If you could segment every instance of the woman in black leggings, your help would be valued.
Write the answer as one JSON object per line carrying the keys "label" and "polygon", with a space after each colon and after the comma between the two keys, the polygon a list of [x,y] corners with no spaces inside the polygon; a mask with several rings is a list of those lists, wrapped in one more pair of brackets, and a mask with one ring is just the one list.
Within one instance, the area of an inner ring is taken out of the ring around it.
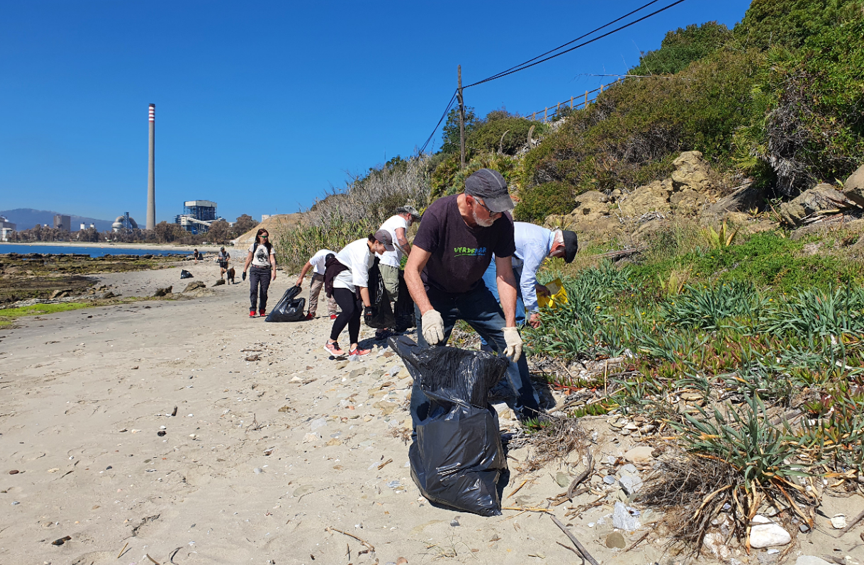
{"label": "woman in black leggings", "polygon": [[365,355],[371,351],[359,348],[360,317],[363,310],[363,305],[370,308],[371,304],[368,289],[368,271],[374,261],[375,254],[393,250],[392,236],[385,230],[380,230],[367,238],[357,240],[344,247],[336,256],[340,268],[338,273],[332,279],[334,298],[341,308],[341,312],[334,322],[329,339],[325,346],[326,350],[333,355],[339,356],[344,354],[337,341],[339,335],[347,325],[350,339],[349,355]]}

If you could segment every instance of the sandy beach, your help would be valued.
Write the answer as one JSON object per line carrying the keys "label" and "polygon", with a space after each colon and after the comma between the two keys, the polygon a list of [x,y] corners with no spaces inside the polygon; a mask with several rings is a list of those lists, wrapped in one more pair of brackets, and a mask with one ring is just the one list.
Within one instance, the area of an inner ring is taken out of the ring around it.
{"label": "sandy beach", "polygon": [[[433,507],[421,497],[409,474],[408,451],[410,377],[397,356],[371,339],[372,330],[364,327],[362,336],[375,350],[361,361],[330,361],[322,347],[331,326],[328,317],[300,323],[273,324],[247,317],[248,285],[217,286],[195,298],[144,302],[23,319],[17,328],[0,330],[0,459],[0,564],[108,564],[186,563],[367,564],[452,562],[496,564],[579,563],[571,544],[546,513],[505,510],[503,516],[488,518]],[[652,536],[629,551],[609,547],[614,502],[621,499],[619,485],[604,484],[603,475],[621,476],[621,466],[630,462],[646,478],[655,460],[648,454],[629,462],[622,457],[640,444],[638,438],[616,434],[602,417],[581,419],[587,433],[597,432],[594,455],[597,465],[590,492],[547,510],[563,521],[600,563],[681,563],[684,557],[665,552],[665,541]],[[561,491],[561,472],[567,481],[586,467],[580,454],[528,474],[517,470],[529,453],[524,448],[509,450],[504,507],[545,508]],[[176,294],[185,287],[177,268],[105,275],[99,281],[125,296],[149,296],[159,287],[172,285]],[[831,554],[864,560],[856,531],[837,541],[826,519],[819,516],[816,531],[795,541],[789,556]],[[657,528],[660,515],[643,511],[638,530],[621,533],[627,548]],[[825,499],[824,513],[858,514],[853,499]],[[215,265],[183,266],[210,287],[219,274]],[[271,307],[296,278],[281,272],[271,288]],[[742,563],[763,563],[761,559],[733,550],[731,557]],[[577,516],[567,517],[568,508],[602,501]],[[504,413],[502,428],[514,430],[518,424]]]}

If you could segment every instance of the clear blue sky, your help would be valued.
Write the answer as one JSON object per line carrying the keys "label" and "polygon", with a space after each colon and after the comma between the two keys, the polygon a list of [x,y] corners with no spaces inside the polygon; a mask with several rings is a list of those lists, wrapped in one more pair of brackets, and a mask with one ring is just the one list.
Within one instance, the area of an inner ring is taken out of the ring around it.
{"label": "clear blue sky", "polygon": [[[0,24],[0,104],[4,110],[0,134],[0,210],[27,207],[107,219],[128,211],[142,224],[145,218],[147,177],[147,105],[153,102],[157,111],[157,219],[172,221],[186,199],[214,199],[224,217],[294,212],[308,207],[330,187],[343,187],[348,172],[356,174],[397,155],[410,156],[427,138],[456,85],[456,65],[461,64],[465,84],[479,80],[570,40],[647,2],[642,0],[551,2],[546,1],[320,2],[185,0],[138,2],[123,0],[29,0],[4,2]],[[731,27],[744,16],[749,0],[688,0],[666,12],[594,44],[524,72],[465,91],[466,103],[483,115],[497,107],[525,114],[610,81],[585,74],[622,73],[638,63],[639,52],[658,48],[665,31],[714,19]],[[673,1],[661,0],[651,10]]]}

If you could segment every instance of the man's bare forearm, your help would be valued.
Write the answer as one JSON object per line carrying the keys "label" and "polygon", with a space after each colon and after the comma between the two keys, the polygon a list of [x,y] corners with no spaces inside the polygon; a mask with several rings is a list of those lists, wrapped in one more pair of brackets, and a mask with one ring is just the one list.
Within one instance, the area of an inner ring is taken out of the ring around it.
{"label": "man's bare forearm", "polygon": [[512,267],[510,267],[510,257],[506,258],[507,267],[502,269],[497,257],[496,260],[496,268],[497,272],[496,281],[498,289],[500,301],[505,317],[505,327],[516,327],[515,317],[517,296],[516,282]]}

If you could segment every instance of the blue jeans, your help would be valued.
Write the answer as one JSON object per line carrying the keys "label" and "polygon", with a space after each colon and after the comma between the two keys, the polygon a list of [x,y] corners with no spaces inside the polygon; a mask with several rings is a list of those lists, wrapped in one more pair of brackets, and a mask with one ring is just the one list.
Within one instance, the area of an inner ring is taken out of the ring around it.
{"label": "blue jeans", "polygon": [[[516,313],[515,318],[517,327],[523,326],[525,322],[526,316],[521,290],[519,283],[521,277],[521,273],[518,269],[513,269],[517,290]],[[496,279],[497,271],[495,263],[493,259],[482,278],[486,286],[495,298],[496,302],[500,302]],[[484,350],[492,350],[485,340],[481,335],[481,348]]]}
{"label": "blue jeans", "polygon": [[[502,332],[506,322],[498,301],[484,285],[480,284],[472,291],[462,294],[448,294],[429,290],[427,293],[433,308],[439,312],[444,322],[444,340],[440,345],[446,345],[456,321],[460,319],[465,321],[493,346],[494,351],[503,356],[506,345]],[[539,404],[529,377],[527,362],[523,354],[516,363],[511,362],[504,378],[507,382],[503,385],[508,394],[506,402],[520,420],[536,417],[539,412]],[[415,380],[412,388],[410,409],[414,426],[420,421],[427,419],[430,402],[419,386],[419,381]],[[429,347],[422,334],[422,316],[415,303],[415,315],[417,323],[417,342],[422,347]],[[496,387],[495,392],[501,389]]]}

